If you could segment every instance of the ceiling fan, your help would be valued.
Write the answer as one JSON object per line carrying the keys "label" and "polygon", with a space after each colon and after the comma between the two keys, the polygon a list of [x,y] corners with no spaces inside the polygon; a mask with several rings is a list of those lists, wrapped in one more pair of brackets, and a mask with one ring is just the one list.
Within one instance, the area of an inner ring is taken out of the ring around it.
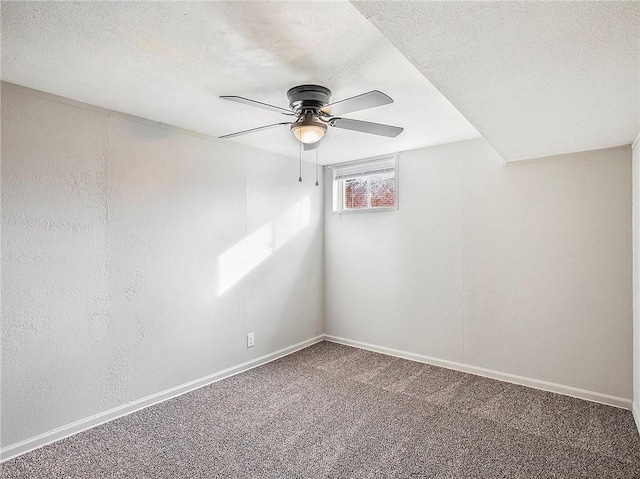
{"label": "ceiling fan", "polygon": [[221,99],[232,101],[269,110],[293,117],[292,121],[282,122],[224,135],[218,138],[231,138],[276,127],[288,125],[296,138],[304,145],[304,150],[316,149],[327,130],[328,126],[394,138],[402,132],[404,128],[382,124],[345,118],[338,116],[344,114],[393,103],[393,99],[381,92],[376,90],[329,104],[331,92],[328,88],[317,85],[300,85],[292,88],[286,93],[289,101],[289,109],[283,108],[258,101],[236,96],[220,96]]}

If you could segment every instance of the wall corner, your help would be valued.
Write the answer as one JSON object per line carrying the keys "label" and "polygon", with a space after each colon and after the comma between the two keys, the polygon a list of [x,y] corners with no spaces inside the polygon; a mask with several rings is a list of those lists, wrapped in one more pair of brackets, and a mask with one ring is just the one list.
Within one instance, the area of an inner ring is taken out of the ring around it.
{"label": "wall corner", "polygon": [[633,311],[632,315],[633,317],[632,336],[633,344],[632,355],[633,377],[633,395],[632,412],[640,434],[640,250],[638,247],[640,240],[640,132],[632,144],[632,233],[633,242],[632,247],[633,254],[632,259],[633,282],[632,289]]}

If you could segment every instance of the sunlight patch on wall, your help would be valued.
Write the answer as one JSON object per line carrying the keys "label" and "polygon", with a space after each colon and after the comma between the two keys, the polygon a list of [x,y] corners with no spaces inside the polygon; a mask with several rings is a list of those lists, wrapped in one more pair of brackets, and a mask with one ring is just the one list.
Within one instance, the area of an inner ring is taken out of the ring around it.
{"label": "sunlight patch on wall", "polygon": [[310,196],[305,196],[275,218],[252,233],[220,255],[218,261],[218,295],[222,295],[272,254],[286,244],[310,223]]}

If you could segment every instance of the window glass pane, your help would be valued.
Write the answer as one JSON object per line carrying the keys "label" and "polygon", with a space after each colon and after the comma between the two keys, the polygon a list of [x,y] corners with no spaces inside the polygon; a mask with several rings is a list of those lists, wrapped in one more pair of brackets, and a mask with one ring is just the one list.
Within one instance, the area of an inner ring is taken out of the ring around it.
{"label": "window glass pane", "polygon": [[369,177],[371,196],[371,208],[382,207],[395,207],[395,188],[396,184],[394,175],[385,174],[387,175],[377,175]]}
{"label": "window glass pane", "polygon": [[344,180],[344,209],[360,209],[368,207],[368,182],[367,178],[355,178],[353,179]]}
{"label": "window glass pane", "polygon": [[334,198],[333,211],[337,212],[346,211],[385,210],[397,210],[397,156],[342,164],[333,167],[333,192]]}

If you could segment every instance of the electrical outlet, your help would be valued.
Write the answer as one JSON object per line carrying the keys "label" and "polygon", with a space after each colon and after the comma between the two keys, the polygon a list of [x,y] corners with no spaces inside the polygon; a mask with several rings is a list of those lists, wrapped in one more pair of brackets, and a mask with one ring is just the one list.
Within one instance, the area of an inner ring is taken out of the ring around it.
{"label": "electrical outlet", "polygon": [[247,336],[247,347],[253,347],[254,345],[254,333],[248,333]]}

